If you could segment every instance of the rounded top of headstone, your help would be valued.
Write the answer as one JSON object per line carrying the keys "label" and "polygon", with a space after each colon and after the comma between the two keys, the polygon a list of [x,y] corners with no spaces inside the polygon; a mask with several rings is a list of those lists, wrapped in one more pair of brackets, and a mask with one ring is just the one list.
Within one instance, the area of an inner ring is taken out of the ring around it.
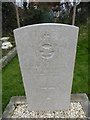
{"label": "rounded top of headstone", "polygon": [[72,25],[65,24],[55,23],[42,23],[40,24],[36,24],[24,26],[16,29],[14,29],[14,32],[18,30],[19,30],[31,27],[44,26],[62,26],[67,27],[71,28],[69,27],[79,29],[79,27]]}

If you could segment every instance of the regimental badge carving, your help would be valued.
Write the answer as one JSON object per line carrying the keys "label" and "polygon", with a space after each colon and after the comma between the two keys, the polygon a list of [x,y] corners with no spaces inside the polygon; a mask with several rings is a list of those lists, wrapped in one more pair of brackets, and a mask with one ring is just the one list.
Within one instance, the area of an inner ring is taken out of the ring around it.
{"label": "regimental badge carving", "polygon": [[42,37],[42,40],[46,40],[50,39],[50,34],[47,32],[46,32],[42,35],[41,39]]}
{"label": "regimental badge carving", "polygon": [[41,47],[40,53],[42,57],[43,58],[48,59],[52,57],[54,53],[54,50],[53,50],[51,45],[49,44],[43,44]]}
{"label": "regimental badge carving", "polygon": [[42,58],[47,59],[52,58],[54,54],[54,50],[53,46],[51,42],[51,39],[50,34],[46,33],[44,33],[41,38],[40,51],[39,51],[41,55]]}

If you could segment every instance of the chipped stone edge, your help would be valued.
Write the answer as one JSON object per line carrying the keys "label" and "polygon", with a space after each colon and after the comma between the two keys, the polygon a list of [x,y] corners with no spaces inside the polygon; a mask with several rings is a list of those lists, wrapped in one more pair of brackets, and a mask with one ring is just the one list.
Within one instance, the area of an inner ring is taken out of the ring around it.
{"label": "chipped stone edge", "polygon": [[[4,112],[2,116],[2,120],[6,120],[9,119],[12,120],[10,119],[12,115],[15,108],[15,105],[20,104],[27,103],[26,97],[24,96],[15,96],[13,97],[12,97]],[[82,94],[72,94],[71,97],[71,102],[80,102],[82,105],[84,111],[86,115],[87,119],[90,119],[90,102],[86,94],[84,93],[85,94],[80,93]]]}

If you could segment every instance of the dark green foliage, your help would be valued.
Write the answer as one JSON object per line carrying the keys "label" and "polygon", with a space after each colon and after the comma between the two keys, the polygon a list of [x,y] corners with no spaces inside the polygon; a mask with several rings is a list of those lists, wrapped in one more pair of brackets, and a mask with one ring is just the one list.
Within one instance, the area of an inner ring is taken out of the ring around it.
{"label": "dark green foliage", "polygon": [[90,0],[88,3],[88,16],[90,19]]}
{"label": "dark green foliage", "polygon": [[23,25],[24,26],[25,25],[36,24],[40,23],[53,22],[54,21],[53,17],[48,11],[42,10],[38,8],[39,9],[34,9],[34,7],[30,7],[30,9],[26,10],[24,10],[22,18],[23,18],[22,26]]}
{"label": "dark green foliage", "polygon": [[[90,2],[82,2],[78,5],[77,5],[76,9],[76,13],[75,24],[78,25],[82,24],[86,22],[88,17],[90,16]],[[72,24],[73,9],[73,5],[72,7],[71,3],[67,2],[60,5],[60,13],[61,11],[59,18],[59,22],[62,23],[68,24]],[[65,9],[62,8],[64,8],[63,5],[65,6]]]}
{"label": "dark green foliage", "polygon": [[89,3],[87,2],[82,2],[77,6],[76,17],[76,24],[82,24],[86,22],[88,17],[88,7]]}
{"label": "dark green foliage", "polygon": [[11,2],[2,2],[2,31],[3,35],[6,33],[12,33],[13,29],[15,29],[17,26],[16,14],[15,9],[15,5]]}
{"label": "dark green foliage", "polygon": [[73,8],[72,4],[70,2],[66,2],[64,3],[60,3],[60,14],[58,22],[65,24],[71,24],[72,22]]}
{"label": "dark green foliage", "polygon": [[[23,8],[19,7],[18,6],[19,14],[20,22],[21,26],[29,25],[34,24],[50,22],[56,22],[68,24],[72,24],[73,7],[72,7],[71,3],[68,2],[64,3],[65,4],[66,12],[64,8],[63,10],[63,4],[58,3],[59,2],[55,3],[39,3],[39,4],[37,9],[34,8],[34,4],[30,4],[28,8],[27,6],[27,2],[24,2],[23,4]],[[13,29],[17,28],[16,12],[15,8],[15,4],[11,2],[3,2],[2,5],[2,27],[3,36],[8,33],[12,33],[13,31]],[[90,6],[89,8],[90,2],[82,2],[77,6],[76,17],[76,25],[82,24],[86,22],[88,17],[90,16]],[[60,10],[60,14],[59,18],[55,19],[51,11],[52,10],[52,6],[58,6],[59,10]]]}

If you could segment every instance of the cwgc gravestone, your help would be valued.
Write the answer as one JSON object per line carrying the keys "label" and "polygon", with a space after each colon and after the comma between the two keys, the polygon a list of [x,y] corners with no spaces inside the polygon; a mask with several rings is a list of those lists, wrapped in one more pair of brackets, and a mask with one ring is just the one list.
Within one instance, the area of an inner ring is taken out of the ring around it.
{"label": "cwgc gravestone", "polygon": [[70,104],[71,89],[72,85],[73,75],[75,60],[76,50],[78,35],[78,27],[73,26],[69,25],[60,24],[52,23],[44,23],[46,24],[41,24],[31,25],[14,30],[15,39],[18,53],[21,70],[23,78],[24,85],[26,93],[26,95],[30,111],[31,110],[39,111],[41,110],[45,111],[50,110],[54,111],[55,110],[67,110]]}

